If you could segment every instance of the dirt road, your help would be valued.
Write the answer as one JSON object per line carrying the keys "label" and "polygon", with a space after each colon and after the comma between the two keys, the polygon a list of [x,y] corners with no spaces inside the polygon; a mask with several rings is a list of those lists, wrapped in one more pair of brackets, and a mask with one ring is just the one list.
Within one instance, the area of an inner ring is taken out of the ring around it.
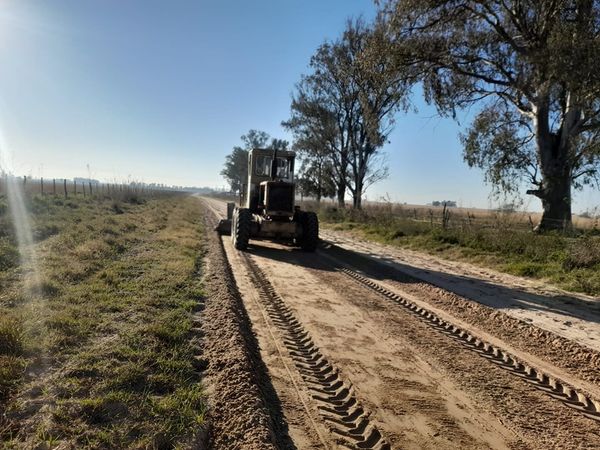
{"label": "dirt road", "polygon": [[[343,248],[325,243],[314,255],[289,247],[269,242],[253,242],[247,252],[236,251],[224,237],[224,249],[258,343],[276,398],[277,407],[286,426],[277,429],[286,436],[279,448],[513,448],[600,448],[599,395],[600,358],[594,349],[527,323],[506,313],[413,277],[411,273],[366,257],[345,244]],[[209,214],[224,214],[224,205],[214,200],[203,200]]]}
{"label": "dirt road", "polygon": [[479,267],[463,262],[448,261],[423,253],[365,241],[356,236],[330,230],[321,231],[321,237],[331,243],[377,260],[426,282],[483,304],[595,350],[600,352],[600,299],[580,294],[569,293],[548,285],[540,281],[522,278]]}

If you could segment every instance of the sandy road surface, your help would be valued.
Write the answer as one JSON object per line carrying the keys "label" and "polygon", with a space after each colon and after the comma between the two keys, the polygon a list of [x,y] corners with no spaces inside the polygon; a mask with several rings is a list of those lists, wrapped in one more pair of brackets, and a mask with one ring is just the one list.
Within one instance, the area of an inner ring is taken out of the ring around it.
{"label": "sandy road surface", "polygon": [[[225,249],[261,350],[261,356],[267,367],[287,424],[289,436],[295,448],[337,448],[360,442],[340,435],[338,426],[323,413],[327,406],[315,392],[309,378],[299,368],[297,353],[289,342],[289,327],[301,326],[313,351],[333,369],[339,386],[349,387],[345,393],[341,387],[339,396],[349,396],[360,408],[362,421],[382,435],[375,446],[361,448],[380,448],[384,442],[394,448],[600,448],[600,423],[588,418],[484,358],[368,289],[352,281],[339,270],[349,264],[365,270],[365,274],[405,294],[409,287],[421,291],[408,294],[427,297],[429,291],[415,283],[408,286],[381,271],[375,271],[353,254],[324,249],[310,255],[275,243],[258,242],[243,254],[232,249],[228,239],[224,239]],[[556,365],[544,354],[532,355],[488,329],[497,340],[539,363],[593,389],[597,384],[593,377],[572,367],[571,355],[549,355],[559,361]],[[269,301],[269,291],[283,304],[293,325],[282,324]],[[263,274],[269,285],[262,296],[253,269]],[[223,213],[223,203],[205,199],[211,211]],[[467,315],[455,319],[473,329],[475,320]],[[443,309],[446,305],[433,305]]]}
{"label": "sandy road surface", "polygon": [[321,238],[394,267],[412,276],[493,308],[596,350],[600,352],[600,299],[580,294],[568,293],[538,281],[522,278],[475,266],[469,263],[448,261],[427,254],[366,241],[346,233],[328,230],[321,232]]}

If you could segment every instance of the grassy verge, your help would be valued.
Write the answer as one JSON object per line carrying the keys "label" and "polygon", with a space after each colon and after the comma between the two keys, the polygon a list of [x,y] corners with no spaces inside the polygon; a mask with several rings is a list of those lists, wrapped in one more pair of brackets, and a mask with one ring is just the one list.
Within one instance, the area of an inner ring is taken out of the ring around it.
{"label": "grassy verge", "polygon": [[383,243],[427,252],[447,259],[466,261],[483,266],[490,267],[515,275],[546,280],[567,290],[600,296],[600,237],[595,229],[568,236],[550,233],[539,235],[525,229],[500,223],[474,226],[465,222],[445,229],[438,225],[377,211],[373,212],[365,211],[361,212],[343,211],[330,208],[321,210],[320,217],[324,226],[337,230],[349,231],[362,237]]}
{"label": "grassy verge", "polygon": [[[0,238],[0,281],[3,292],[0,301],[0,395],[7,413],[0,425],[2,448],[51,448],[62,445],[73,448],[174,448],[190,440],[203,424],[205,407],[204,397],[193,362],[192,317],[204,298],[199,273],[202,251],[202,232],[196,199],[172,195],[167,198],[117,202],[111,200],[35,198],[29,206],[33,218],[40,273],[37,281],[19,265],[13,237],[9,232]],[[21,286],[28,280],[38,284],[33,291],[41,294],[25,294]],[[9,221],[4,213],[0,220]]]}

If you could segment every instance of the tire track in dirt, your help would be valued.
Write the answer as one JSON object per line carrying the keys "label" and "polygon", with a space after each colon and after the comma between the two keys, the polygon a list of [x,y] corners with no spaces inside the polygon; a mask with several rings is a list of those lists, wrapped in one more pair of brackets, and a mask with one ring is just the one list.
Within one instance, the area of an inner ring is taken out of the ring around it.
{"label": "tire track in dirt", "polygon": [[416,278],[406,273],[401,269],[372,259],[335,245],[327,243],[323,247],[324,252],[339,261],[349,262],[348,268],[359,268],[361,273],[385,287],[395,292],[401,292],[403,296],[435,313],[439,316],[475,333],[489,341],[528,361],[554,378],[561,379],[572,385],[576,385],[596,400],[600,399],[600,353],[524,321],[506,314],[502,311],[463,297]]}
{"label": "tire track in dirt", "polygon": [[369,288],[381,296],[403,307],[425,321],[433,328],[452,337],[485,358],[532,384],[539,389],[595,421],[600,421],[600,402],[579,388],[570,385],[545,373],[540,369],[527,362],[521,360],[506,350],[491,344],[467,331],[441,318],[426,308],[421,307],[401,296],[387,289],[352,270],[344,268],[340,271],[359,284]]}
{"label": "tire track in dirt", "polygon": [[[397,448],[428,448],[435,449],[474,448],[529,448],[487,410],[483,412],[454,383],[446,381],[444,371],[437,371],[419,357],[419,351],[398,335],[385,332],[360,308],[342,312],[334,321],[337,325],[332,328],[327,325],[316,327],[312,317],[305,314],[304,307],[316,302],[317,308],[332,311],[327,305],[330,300],[337,305],[345,304],[344,296],[337,296],[340,292],[310,281],[300,282],[307,273],[293,255],[313,261],[319,260],[301,252],[292,252],[279,246],[271,249],[269,243],[260,243],[251,247],[252,258],[268,275],[269,280],[279,292],[286,291],[286,300],[311,334],[311,341],[327,351],[329,361],[333,360],[344,380],[352,383],[354,392],[365,410],[372,412],[369,420],[381,430],[385,430],[386,439]],[[316,420],[318,428],[323,428],[325,421],[319,420],[316,406],[320,402],[311,400],[308,384],[296,372],[289,379],[293,382],[296,378],[302,395],[286,394],[290,389],[288,378],[280,366],[287,361],[290,368],[296,365],[288,354],[295,349],[286,348],[278,357],[273,357],[272,343],[268,337],[260,351],[270,348],[263,356],[273,373],[280,398],[285,399],[284,410],[289,423],[299,425],[300,411],[288,400],[305,398]],[[237,275],[247,274],[239,279],[245,302],[252,300],[247,305],[259,334],[265,337],[264,329],[277,327],[260,305],[254,282],[248,276],[241,259],[245,254],[241,252],[230,253],[227,245],[229,259]],[[222,217],[220,203],[211,201],[212,211]],[[314,286],[308,292],[301,286]],[[312,432],[311,428],[304,426],[305,433]],[[277,341],[281,342],[281,333],[277,333]],[[286,273],[293,278],[285,281]]]}
{"label": "tire track in dirt", "polygon": [[247,254],[243,254],[243,259],[256,286],[260,291],[260,298],[273,322],[284,336],[283,341],[303,380],[307,385],[313,399],[319,403],[318,408],[322,417],[329,425],[330,430],[340,436],[350,448],[382,450],[391,450],[390,446],[381,433],[369,420],[369,415],[360,404],[350,383],[343,380],[338,370],[323,355],[310,336],[261,270],[250,258]]}
{"label": "tire track in dirt", "polygon": [[[467,345],[456,346],[456,338],[449,340],[451,332],[439,333],[432,330],[428,320],[406,308],[400,308],[388,298],[383,299],[377,291],[358,283],[345,286],[349,303],[365,309],[365,314],[375,319],[386,333],[392,335],[400,333],[428,361],[461,387],[482,409],[495,415],[501,423],[513,430],[516,434],[526,440],[513,448],[526,448],[528,444],[533,448],[564,448],[568,449],[583,448],[600,448],[599,422],[585,417],[538,389],[532,389],[523,377],[519,377],[519,381],[511,381],[515,377],[497,364],[490,365]],[[338,269],[349,264],[357,268],[356,261],[346,259],[333,263],[322,257],[317,263],[299,256],[299,263],[309,268],[320,280],[322,284],[342,285],[347,277]],[[322,256],[328,256],[326,252],[321,251]]]}
{"label": "tire track in dirt", "polygon": [[[596,433],[597,425],[535,389],[531,389],[529,384],[518,381],[498,364],[490,365],[465,345],[458,346],[449,337],[454,336],[452,332],[437,333],[432,330],[427,320],[418,320],[414,313],[391,304],[382,308],[382,299],[374,290],[352,283],[346,283],[348,292],[342,296],[348,300],[343,302],[364,309],[366,313],[362,317],[369,325],[380,326],[383,333],[376,332],[374,336],[395,336],[400,330],[403,339],[393,338],[399,343],[406,339],[411,352],[417,352],[427,359],[433,355],[432,363],[436,366],[436,373],[447,374],[453,382],[471,396],[476,406],[493,415],[517,435],[527,440],[514,442],[511,448],[526,448],[530,445],[535,448],[594,448],[600,442]],[[303,358],[314,358],[315,352],[321,353],[314,343],[318,342],[320,348],[325,349],[341,370],[345,380],[352,380],[365,406],[374,413],[374,422],[385,430],[388,436],[393,437],[392,430],[406,430],[395,425],[399,422],[380,417],[381,400],[372,398],[372,386],[367,386],[356,371],[363,367],[356,359],[353,351],[333,348],[326,333],[336,333],[334,329],[318,330],[326,321],[316,321],[302,309],[313,300],[299,301],[302,289],[294,289],[289,299],[293,303],[294,319],[300,318],[311,335],[305,346],[286,346],[289,353],[295,352],[303,354]],[[279,276],[281,271],[289,270],[288,277],[301,277],[304,269],[293,267],[285,269],[281,262],[295,266],[303,265],[311,270],[320,266],[321,274],[315,274],[327,284],[342,286],[345,275],[335,271],[321,260],[317,261],[296,252],[297,258],[287,254],[288,250],[279,247],[270,252],[260,244],[251,252],[267,257],[258,261],[276,289],[287,289],[292,279]],[[429,409],[441,407],[436,401],[423,403],[424,398],[402,378],[398,378],[398,373],[395,368],[385,369],[382,359],[382,367],[374,374],[382,380],[389,375],[401,391],[400,398],[406,402],[403,408],[392,411],[407,418],[422,414],[429,416]],[[427,445],[435,445],[440,438],[437,432],[428,436]],[[341,327],[340,333],[348,332],[350,325]],[[450,431],[456,428],[456,423],[451,423],[446,428]],[[452,439],[449,448],[457,448],[457,442]],[[395,445],[405,442],[391,439]],[[384,428],[391,423],[395,423],[393,428]],[[346,342],[358,341],[347,337]],[[453,409],[447,419],[457,412]],[[372,294],[366,295],[359,292],[367,291]],[[315,306],[321,304],[317,297]],[[442,425],[442,437],[446,431]],[[400,406],[394,401],[394,407]]]}
{"label": "tire track in dirt", "polygon": [[460,261],[452,261],[436,256],[401,247],[366,241],[362,238],[349,233],[329,230],[324,230],[321,234],[324,240],[336,246],[350,250],[389,268],[392,268],[423,283],[464,298],[503,313],[512,319],[533,325],[540,329],[592,350],[600,351],[600,330],[597,324],[597,318],[600,311],[600,302],[592,297],[564,291],[538,280],[529,279],[515,276]]}
{"label": "tire track in dirt", "polygon": [[[420,345],[414,345],[411,331],[414,322],[420,325],[420,321],[410,318],[410,324],[398,323],[399,315],[386,313],[392,306],[384,308],[375,305],[384,303],[373,294],[364,295],[361,288],[325,266],[322,255],[315,256],[269,243],[259,243],[249,250],[252,258],[264,271],[278,292],[285,292],[285,302],[309,333],[316,344],[339,369],[344,379],[352,383],[363,407],[371,412],[371,420],[384,434],[394,448],[427,449],[485,448],[518,449],[530,448],[488,408],[482,410],[480,402],[467,395],[460,382],[448,378],[444,366],[439,367],[420,356],[424,353]],[[428,337],[429,346],[435,342]],[[431,330],[427,330],[427,336],[432,336]]]}

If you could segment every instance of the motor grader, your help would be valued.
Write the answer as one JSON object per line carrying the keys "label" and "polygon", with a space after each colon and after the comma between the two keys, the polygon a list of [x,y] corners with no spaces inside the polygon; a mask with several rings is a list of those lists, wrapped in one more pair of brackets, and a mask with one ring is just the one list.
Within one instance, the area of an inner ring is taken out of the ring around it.
{"label": "motor grader", "polygon": [[242,189],[240,207],[236,207],[234,203],[228,203],[226,219],[221,220],[216,230],[224,234],[230,234],[234,248],[241,250],[246,250],[250,239],[261,239],[290,242],[306,251],[315,251],[319,240],[319,227],[317,215],[313,212],[301,211],[299,206],[295,206],[295,192],[294,171],[295,153],[290,151],[280,151],[268,149],[251,149],[248,155],[248,180]]}

